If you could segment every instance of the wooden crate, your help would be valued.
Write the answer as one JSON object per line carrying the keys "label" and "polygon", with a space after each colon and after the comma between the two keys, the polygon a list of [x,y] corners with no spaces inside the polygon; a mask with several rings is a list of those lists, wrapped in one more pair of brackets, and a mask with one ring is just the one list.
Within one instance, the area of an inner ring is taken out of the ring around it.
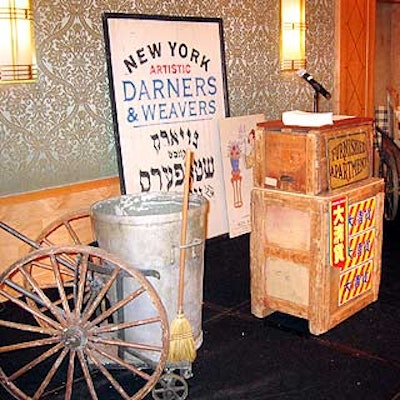
{"label": "wooden crate", "polygon": [[[383,191],[384,183],[380,178],[371,178],[343,189],[319,196],[312,196],[276,190],[256,188],[252,190],[252,227],[250,243],[251,307],[253,315],[262,318],[275,311],[307,319],[309,323],[310,332],[317,335],[325,332],[377,299],[381,273],[381,253],[384,195]],[[347,217],[343,214],[343,221],[349,222],[335,225],[333,216],[339,216],[338,210],[347,210]],[[340,269],[340,255],[348,254],[347,259],[343,261]],[[347,234],[339,235],[347,229]]]}
{"label": "wooden crate", "polygon": [[350,118],[337,121],[333,124],[317,128],[291,127],[283,125],[281,121],[269,121],[257,124],[255,147],[254,186],[262,188],[276,188],[282,190],[315,195],[354,183],[373,176],[372,154],[373,150],[373,131],[372,120],[367,118]]}

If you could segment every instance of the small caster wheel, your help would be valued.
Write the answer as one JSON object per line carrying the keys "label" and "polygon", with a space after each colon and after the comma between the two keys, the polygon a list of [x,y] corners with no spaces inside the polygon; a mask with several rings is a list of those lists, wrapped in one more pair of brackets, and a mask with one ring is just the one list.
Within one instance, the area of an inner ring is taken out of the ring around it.
{"label": "small caster wheel", "polygon": [[193,374],[191,366],[187,367],[189,368],[180,369],[180,373],[182,377],[183,376],[186,380],[192,378],[193,376]]}
{"label": "small caster wheel", "polygon": [[188,394],[188,386],[184,378],[177,374],[171,373],[167,373],[162,375],[152,390],[153,399],[158,400],[183,400],[187,398]]}

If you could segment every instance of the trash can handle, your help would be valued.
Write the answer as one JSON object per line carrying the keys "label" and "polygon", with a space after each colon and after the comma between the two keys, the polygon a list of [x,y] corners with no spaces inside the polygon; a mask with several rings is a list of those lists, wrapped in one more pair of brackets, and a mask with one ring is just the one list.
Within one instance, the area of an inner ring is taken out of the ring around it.
{"label": "trash can handle", "polygon": [[202,239],[195,238],[192,242],[184,245],[180,245],[179,247],[180,249],[184,248],[185,249],[201,245],[203,241]]}

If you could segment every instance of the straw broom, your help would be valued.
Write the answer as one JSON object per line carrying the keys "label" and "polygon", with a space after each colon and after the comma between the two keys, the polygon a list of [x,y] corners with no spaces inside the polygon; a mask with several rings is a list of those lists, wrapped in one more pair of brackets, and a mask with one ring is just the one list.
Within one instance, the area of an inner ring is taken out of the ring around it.
{"label": "straw broom", "polygon": [[182,210],[182,220],[180,240],[180,255],[179,278],[178,303],[177,308],[177,315],[170,325],[170,345],[168,357],[168,361],[173,362],[187,361],[191,362],[195,360],[196,356],[196,351],[192,328],[190,323],[184,314],[183,308],[184,296],[184,281],[186,236],[187,226],[187,218],[189,202],[189,191],[190,171],[192,152],[187,149],[186,154],[183,203]]}

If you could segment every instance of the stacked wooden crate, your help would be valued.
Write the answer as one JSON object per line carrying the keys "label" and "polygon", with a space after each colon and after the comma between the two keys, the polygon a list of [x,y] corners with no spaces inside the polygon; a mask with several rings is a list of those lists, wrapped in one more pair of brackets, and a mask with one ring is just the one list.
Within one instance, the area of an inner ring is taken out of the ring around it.
{"label": "stacked wooden crate", "polygon": [[251,259],[251,301],[252,313],[259,317],[264,317],[272,312],[277,311],[308,319],[310,332],[317,335],[325,332],[377,299],[380,280],[384,190],[383,180],[373,177],[373,138],[372,121],[368,119],[354,118],[336,122],[332,125],[316,128],[285,127],[280,121],[272,121],[259,124],[256,133],[254,179],[254,187],[252,191],[252,226],[250,251]]}

